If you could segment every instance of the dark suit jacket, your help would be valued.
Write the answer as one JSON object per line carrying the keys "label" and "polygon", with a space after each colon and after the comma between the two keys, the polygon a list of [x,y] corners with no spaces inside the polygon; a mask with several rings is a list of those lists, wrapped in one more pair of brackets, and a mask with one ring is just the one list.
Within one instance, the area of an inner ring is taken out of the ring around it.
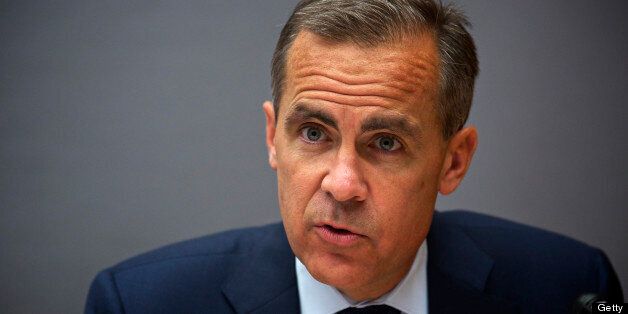
{"label": "dark suit jacket", "polygon": [[[581,294],[589,292],[604,294],[617,300],[623,299],[618,280],[606,256],[599,250],[559,235],[508,221],[463,211],[436,213],[428,237],[428,293],[429,313],[570,313],[573,301]],[[138,256],[99,273],[90,287],[85,313],[299,313],[299,303],[294,258],[281,223],[267,226],[230,231],[172,245]]]}

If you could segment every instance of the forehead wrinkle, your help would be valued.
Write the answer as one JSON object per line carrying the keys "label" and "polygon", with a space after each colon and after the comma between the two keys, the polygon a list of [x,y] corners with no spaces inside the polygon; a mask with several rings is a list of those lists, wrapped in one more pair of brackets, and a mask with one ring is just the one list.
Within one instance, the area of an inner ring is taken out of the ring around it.
{"label": "forehead wrinkle", "polygon": [[413,92],[401,89],[396,86],[388,86],[388,84],[376,82],[366,84],[354,85],[349,85],[332,79],[326,76],[318,75],[314,75],[305,80],[300,80],[294,87],[295,94],[298,95],[307,92],[317,92],[335,94],[346,96],[367,97],[378,97],[398,102],[404,102]]}
{"label": "forehead wrinkle", "polygon": [[[379,53],[375,51],[370,54],[379,56],[374,60],[369,56],[359,60],[342,58],[333,54],[334,48],[319,55],[310,52],[306,58],[299,58],[291,68],[296,73],[295,78],[310,75],[323,75],[349,85],[367,84],[374,82],[393,82],[400,85],[413,86],[418,81],[431,76],[435,77],[438,69],[437,62],[427,54],[419,52],[413,53],[408,51]],[[412,88],[402,88],[407,91]]]}
{"label": "forehead wrinkle", "polygon": [[316,90],[304,90],[299,93],[296,98],[301,99],[307,98],[308,99],[315,99],[340,105],[355,107],[381,107],[390,109],[396,106],[396,104],[405,102],[393,98],[382,96],[375,96],[369,95],[365,96],[345,95],[331,92]]}
{"label": "forehead wrinkle", "polygon": [[[329,71],[324,71],[317,67],[312,67],[295,71],[294,76],[289,78],[293,92],[296,97],[309,92],[321,95],[327,100],[340,102],[348,104],[363,105],[361,102],[374,105],[383,101],[391,101],[395,103],[410,103],[412,96],[417,94],[422,95],[421,91],[425,89],[422,78],[424,72],[415,72],[415,75],[411,75],[412,81],[408,81],[408,77],[401,74],[397,75],[398,79],[383,78],[376,76],[365,76],[357,77]],[[361,97],[359,99],[350,99],[351,96]],[[345,100],[335,100],[337,99],[347,99]]]}
{"label": "forehead wrinkle", "polygon": [[390,76],[388,79],[391,82],[404,82],[409,85],[414,87],[413,92],[429,92],[429,85],[437,79],[436,71],[433,70],[436,68],[433,64],[419,60],[405,60],[405,64],[395,63],[391,63],[391,66],[395,66],[399,69],[395,71],[391,71]]}
{"label": "forehead wrinkle", "polygon": [[382,83],[384,80],[375,76],[366,74],[360,75],[352,74],[337,68],[325,67],[324,65],[311,63],[303,66],[295,70],[295,78],[320,77],[331,80],[336,81],[341,84],[350,86],[357,85],[365,85]]}
{"label": "forehead wrinkle", "polygon": [[[364,89],[374,88],[376,93],[378,89],[387,87],[405,94],[409,94],[414,93],[416,89],[416,85],[404,80],[393,80],[380,78],[370,75],[357,76],[333,71],[325,71],[316,66],[312,66],[295,71],[295,79],[305,79],[306,84],[320,84],[323,86],[330,86],[336,83],[340,85],[336,88],[345,88],[351,91],[355,91],[357,95],[364,94],[358,91]],[[348,92],[347,94],[352,94],[352,92]]]}
{"label": "forehead wrinkle", "polygon": [[351,43],[332,42],[303,30],[298,36],[291,48],[286,61],[286,89],[281,102],[296,104],[298,99],[309,99],[350,106],[376,106],[389,109],[399,113],[416,115],[425,109],[434,111],[439,91],[439,56],[436,42],[432,36],[410,37],[398,42],[363,48]]}
{"label": "forehead wrinkle", "polygon": [[[363,96],[368,98],[368,103],[373,104],[383,100],[389,100],[407,103],[411,96],[417,94],[423,99],[426,95],[430,98],[437,92],[435,86],[429,86],[436,76],[432,70],[435,66],[426,59],[414,60],[410,58],[398,58],[398,53],[386,55],[378,64],[361,70],[359,74],[344,70],[342,66],[329,66],[335,63],[325,57],[320,63],[315,55],[308,58],[295,58],[294,71],[288,71],[287,81],[291,81],[295,96],[304,92],[315,91],[325,94],[326,100],[332,101],[336,98],[348,98],[343,96]],[[350,103],[355,101],[348,100],[339,102]],[[337,94],[341,97],[334,97],[332,93]],[[381,99],[373,102],[377,97]]]}

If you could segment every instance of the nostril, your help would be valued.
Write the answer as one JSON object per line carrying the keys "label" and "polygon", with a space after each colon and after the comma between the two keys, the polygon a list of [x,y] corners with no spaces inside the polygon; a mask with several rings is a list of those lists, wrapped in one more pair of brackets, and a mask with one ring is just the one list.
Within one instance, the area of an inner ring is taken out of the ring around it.
{"label": "nostril", "polygon": [[343,162],[333,166],[321,181],[321,190],[329,194],[337,201],[346,201],[354,198],[358,200],[363,200],[367,197],[368,189],[360,171],[353,163]]}

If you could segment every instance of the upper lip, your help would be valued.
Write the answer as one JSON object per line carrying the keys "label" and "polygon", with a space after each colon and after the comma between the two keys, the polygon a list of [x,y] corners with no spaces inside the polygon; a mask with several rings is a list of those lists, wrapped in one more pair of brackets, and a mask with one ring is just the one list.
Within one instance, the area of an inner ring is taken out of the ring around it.
{"label": "upper lip", "polygon": [[341,229],[346,230],[357,235],[363,236],[363,235],[352,227],[339,224],[331,222],[320,222],[315,224],[316,227],[320,227],[329,226],[335,229]]}

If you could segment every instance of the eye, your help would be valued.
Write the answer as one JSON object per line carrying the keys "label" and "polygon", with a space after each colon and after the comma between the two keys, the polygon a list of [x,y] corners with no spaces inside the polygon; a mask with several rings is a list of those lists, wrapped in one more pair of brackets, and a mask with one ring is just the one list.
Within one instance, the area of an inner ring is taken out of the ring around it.
{"label": "eye", "polygon": [[401,143],[395,137],[391,136],[383,135],[384,136],[380,136],[375,139],[374,144],[377,148],[387,152],[392,152],[397,150],[401,148]]}
{"label": "eye", "polygon": [[309,142],[318,142],[326,139],[326,135],[321,128],[314,126],[307,126],[303,128],[302,128],[300,132],[301,132],[301,137],[305,140]]}

